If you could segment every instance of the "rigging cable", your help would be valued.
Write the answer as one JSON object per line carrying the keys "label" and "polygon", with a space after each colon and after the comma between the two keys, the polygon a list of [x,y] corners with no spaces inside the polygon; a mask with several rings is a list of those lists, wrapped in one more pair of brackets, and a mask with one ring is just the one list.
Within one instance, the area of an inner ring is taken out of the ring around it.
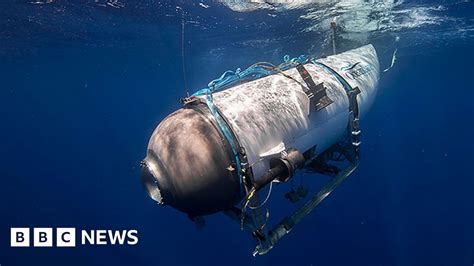
{"label": "rigging cable", "polygon": [[251,209],[257,209],[263,207],[266,203],[270,197],[272,190],[273,182],[270,182],[269,191],[268,189],[267,195],[264,201],[257,206],[253,206],[249,204],[247,204],[247,208],[248,207]]}
{"label": "rigging cable", "polygon": [[185,93],[186,97],[190,97],[188,89],[186,76],[185,59],[185,13],[183,9],[182,8],[178,8],[181,10],[182,20],[181,26],[182,24],[181,31],[181,50],[182,66],[182,70],[184,85]]}
{"label": "rigging cable", "polygon": [[390,66],[389,66],[385,69],[383,71],[384,73],[390,70],[395,64],[397,58],[396,56],[397,52],[397,48],[396,47],[392,55],[391,62]]}
{"label": "rigging cable", "polygon": [[336,25],[337,27],[336,22],[336,17],[331,21],[330,25],[332,33],[332,41],[333,55],[337,54],[336,53]]}

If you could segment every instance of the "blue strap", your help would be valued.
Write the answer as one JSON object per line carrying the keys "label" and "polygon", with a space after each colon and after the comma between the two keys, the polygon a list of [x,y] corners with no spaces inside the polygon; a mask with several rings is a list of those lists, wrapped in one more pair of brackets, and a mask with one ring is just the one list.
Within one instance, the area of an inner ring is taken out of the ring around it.
{"label": "blue strap", "polygon": [[349,134],[351,139],[352,145],[354,149],[355,159],[358,159],[360,152],[360,147],[361,141],[360,143],[359,114],[359,108],[357,100],[357,96],[360,92],[359,87],[352,88],[348,82],[338,73],[334,70],[326,65],[322,63],[312,60],[313,63],[322,67],[329,72],[334,75],[337,79],[343,86],[345,90],[349,100],[349,111],[352,111],[352,118],[350,115],[350,119],[348,127],[349,127]]}
{"label": "blue strap", "polygon": [[303,64],[308,61],[308,57],[304,55],[300,55],[299,57],[291,58],[287,54],[284,58],[284,63],[277,66],[270,63],[264,62],[257,63],[242,71],[239,67],[236,71],[226,70],[220,77],[211,81],[205,89],[209,89],[212,93],[229,87],[237,83],[245,81],[249,81],[257,79],[277,73],[288,69],[295,66],[297,64]]}
{"label": "blue strap", "polygon": [[312,59],[313,64],[318,65],[322,67],[329,72],[335,76],[338,81],[342,84],[346,92],[349,93],[351,90],[352,92],[352,88],[349,84],[341,75],[331,68],[324,64],[316,61],[317,60]]}
{"label": "blue strap", "polygon": [[222,133],[227,141],[230,145],[232,150],[237,173],[238,173],[240,185],[240,192],[241,196],[244,195],[245,190],[244,186],[240,155],[239,152],[237,141],[234,137],[229,126],[225,121],[221,115],[217,106],[214,104],[211,90],[207,89],[202,89],[192,95],[195,96],[204,96],[205,102],[216,121]]}

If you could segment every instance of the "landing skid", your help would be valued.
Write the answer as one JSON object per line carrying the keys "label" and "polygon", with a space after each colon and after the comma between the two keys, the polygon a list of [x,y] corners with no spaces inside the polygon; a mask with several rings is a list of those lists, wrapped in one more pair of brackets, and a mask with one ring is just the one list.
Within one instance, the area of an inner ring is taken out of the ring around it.
{"label": "landing skid", "polygon": [[[308,163],[305,168],[309,171],[332,177],[326,184],[307,201],[290,215],[285,217],[270,230],[266,230],[266,218],[262,211],[256,210],[248,211],[235,207],[225,212],[224,213],[239,223],[242,229],[249,231],[257,243],[257,245],[252,255],[263,255],[267,253],[286,235],[300,222],[309,214],[341,184],[358,166],[358,160],[359,156],[358,151],[354,146],[351,141],[345,141],[344,144],[337,144]],[[340,167],[329,164],[333,162],[339,164],[345,163],[345,166]],[[252,204],[258,205],[258,200]]]}

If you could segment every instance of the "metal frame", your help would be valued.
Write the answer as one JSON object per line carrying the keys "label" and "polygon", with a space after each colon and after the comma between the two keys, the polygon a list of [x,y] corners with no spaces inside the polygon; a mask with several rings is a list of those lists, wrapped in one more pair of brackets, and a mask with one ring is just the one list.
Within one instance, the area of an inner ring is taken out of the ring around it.
{"label": "metal frame", "polygon": [[[351,142],[346,141],[343,145],[337,144],[308,163],[306,167],[307,170],[320,173],[324,175],[331,176],[331,178],[325,185],[300,207],[295,210],[292,214],[281,219],[279,223],[269,230],[266,229],[266,217],[260,212],[259,214],[249,213],[236,207],[224,212],[225,214],[241,224],[241,228],[249,231],[257,243],[253,255],[263,255],[267,253],[286,235],[300,222],[309,214],[341,184],[358,166],[358,157],[357,152]],[[343,169],[329,164],[332,161],[337,162],[341,162],[341,158],[334,158],[335,153],[339,153],[347,164]]]}

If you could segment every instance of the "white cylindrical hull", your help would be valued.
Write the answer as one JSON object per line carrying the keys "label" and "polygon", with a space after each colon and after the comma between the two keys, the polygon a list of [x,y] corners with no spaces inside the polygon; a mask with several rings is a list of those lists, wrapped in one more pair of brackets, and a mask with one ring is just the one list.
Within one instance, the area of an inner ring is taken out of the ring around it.
{"label": "white cylindrical hull", "polygon": [[[214,103],[221,111],[226,118],[241,146],[245,148],[249,162],[252,166],[254,177],[257,179],[269,169],[269,161],[273,154],[278,155],[281,150],[287,148],[295,148],[304,153],[316,145],[316,154],[320,153],[339,141],[347,129],[349,114],[349,99],[343,86],[336,76],[323,66],[308,62],[305,67],[316,84],[323,83],[327,89],[326,93],[333,103],[319,111],[311,110],[308,98],[302,85],[307,86],[295,68],[284,71],[286,75],[276,74],[242,84],[213,94]],[[316,61],[329,67],[343,77],[353,88],[358,87],[361,92],[357,97],[361,117],[367,112],[375,97],[379,73],[379,64],[375,50],[371,44],[363,47],[325,58]]]}

